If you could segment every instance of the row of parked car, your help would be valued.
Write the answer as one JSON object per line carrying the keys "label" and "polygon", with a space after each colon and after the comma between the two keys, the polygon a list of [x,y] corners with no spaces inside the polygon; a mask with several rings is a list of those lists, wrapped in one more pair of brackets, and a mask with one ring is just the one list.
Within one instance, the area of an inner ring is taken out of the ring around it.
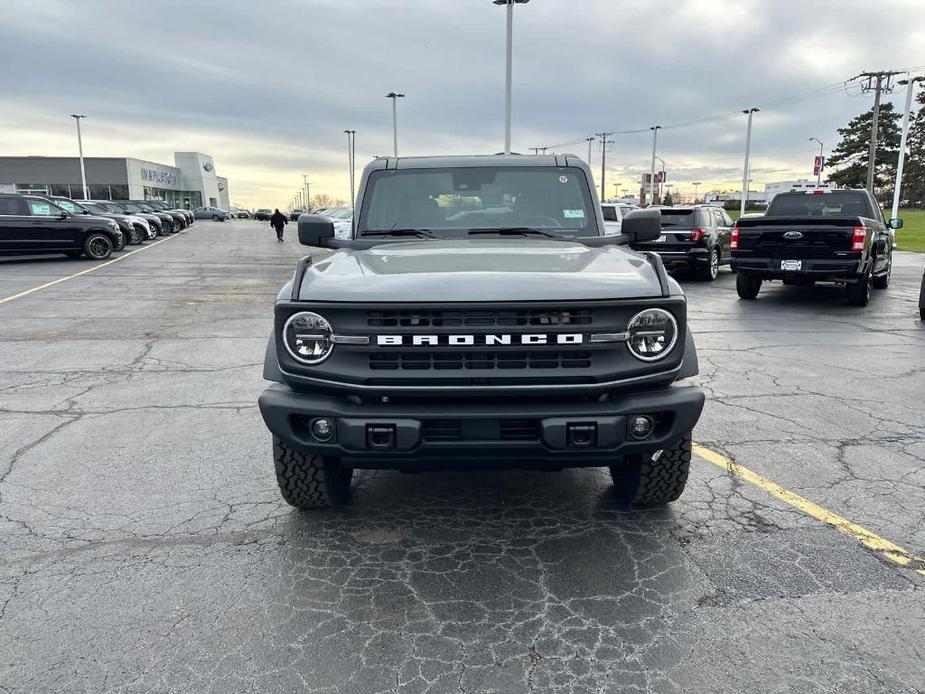
{"label": "row of parked car", "polygon": [[193,225],[196,217],[192,211],[174,208],[162,201],[147,200],[127,201],[92,200],[74,200],[64,197],[5,193],[0,195],[0,255],[63,254],[74,258],[83,257],[95,260],[107,259],[114,251],[121,251],[128,245],[138,245],[158,237],[176,233]]}

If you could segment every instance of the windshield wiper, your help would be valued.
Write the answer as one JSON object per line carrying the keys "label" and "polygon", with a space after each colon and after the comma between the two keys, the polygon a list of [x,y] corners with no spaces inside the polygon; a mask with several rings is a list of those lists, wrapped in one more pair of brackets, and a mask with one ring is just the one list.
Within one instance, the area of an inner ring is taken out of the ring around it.
{"label": "windshield wiper", "polygon": [[436,238],[428,229],[390,229],[388,230],[377,230],[361,231],[361,236],[413,236],[421,238],[428,238],[432,239]]}
{"label": "windshield wiper", "polygon": [[551,234],[540,229],[529,227],[504,227],[500,228],[476,228],[468,230],[469,235],[484,235],[488,234],[511,235],[538,235],[553,238],[559,238],[557,235]]}

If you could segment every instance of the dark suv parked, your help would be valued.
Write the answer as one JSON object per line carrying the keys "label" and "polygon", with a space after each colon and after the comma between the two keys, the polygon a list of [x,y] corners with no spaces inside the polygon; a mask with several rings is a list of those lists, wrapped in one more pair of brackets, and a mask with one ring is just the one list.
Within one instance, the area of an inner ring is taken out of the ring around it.
{"label": "dark suv parked", "polygon": [[93,216],[74,215],[47,199],[39,196],[11,194],[0,194],[0,255],[62,254],[72,257],[83,255],[91,259],[100,260],[109,257],[115,248],[124,244],[123,236],[116,221]]}
{"label": "dark suv parked", "polygon": [[149,226],[149,232],[148,236],[149,240],[167,233],[163,227],[164,221],[157,215],[140,211],[134,205],[132,211],[123,205],[123,201],[89,200],[91,201],[85,201],[112,213],[132,216],[141,218],[148,222]]}
{"label": "dark suv parked", "polygon": [[159,200],[147,200],[143,201],[132,201],[141,206],[156,212],[161,212],[169,214],[180,224],[180,228],[185,228],[191,225],[194,220],[192,213],[188,211],[169,206],[166,202]]}
{"label": "dark suv parked", "polygon": [[144,215],[148,214],[153,215],[161,221],[161,230],[162,234],[172,234],[179,232],[179,226],[177,221],[172,215],[165,212],[161,212],[140,204],[129,201],[120,200],[116,203],[130,214]]}
{"label": "dark suv parked", "polygon": [[47,198],[70,213],[76,215],[81,214],[101,217],[113,220],[118,224],[124,240],[122,247],[117,247],[113,250],[122,250],[126,244],[141,244],[146,237],[143,231],[133,225],[128,215],[96,211],[87,206],[82,202],[75,201],[69,198],[60,196],[47,196]]}
{"label": "dark suv parked", "polygon": [[662,235],[652,242],[632,244],[633,249],[655,252],[660,256],[667,269],[691,269],[702,279],[709,281],[716,280],[720,266],[730,262],[731,254],[730,247],[733,222],[723,208],[707,205],[660,208],[662,221]]}

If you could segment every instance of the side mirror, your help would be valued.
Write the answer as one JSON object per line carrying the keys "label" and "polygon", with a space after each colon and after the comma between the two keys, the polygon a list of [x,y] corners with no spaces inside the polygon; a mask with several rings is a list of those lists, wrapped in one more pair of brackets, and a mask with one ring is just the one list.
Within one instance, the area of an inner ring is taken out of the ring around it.
{"label": "side mirror", "polygon": [[70,214],[66,211],[62,210],[59,215],[59,219],[63,220],[69,218]]}
{"label": "side mirror", "polygon": [[656,208],[629,211],[623,219],[621,233],[628,237],[630,243],[640,243],[657,240],[661,234],[661,211]]}
{"label": "side mirror", "polygon": [[896,230],[903,228],[903,219],[899,218],[892,218],[888,224],[889,228]]}
{"label": "side mirror", "polygon": [[299,240],[302,245],[318,247],[322,247],[326,246],[327,241],[334,238],[334,226],[332,222],[326,218],[318,215],[302,214],[298,220],[298,230]]}

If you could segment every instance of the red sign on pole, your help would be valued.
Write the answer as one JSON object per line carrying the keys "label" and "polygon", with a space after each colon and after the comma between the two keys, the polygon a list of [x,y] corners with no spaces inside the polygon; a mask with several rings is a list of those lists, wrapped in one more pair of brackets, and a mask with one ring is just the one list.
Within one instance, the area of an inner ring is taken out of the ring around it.
{"label": "red sign on pole", "polygon": [[822,168],[823,164],[823,157],[817,154],[814,158],[814,167],[813,174],[818,176]]}

